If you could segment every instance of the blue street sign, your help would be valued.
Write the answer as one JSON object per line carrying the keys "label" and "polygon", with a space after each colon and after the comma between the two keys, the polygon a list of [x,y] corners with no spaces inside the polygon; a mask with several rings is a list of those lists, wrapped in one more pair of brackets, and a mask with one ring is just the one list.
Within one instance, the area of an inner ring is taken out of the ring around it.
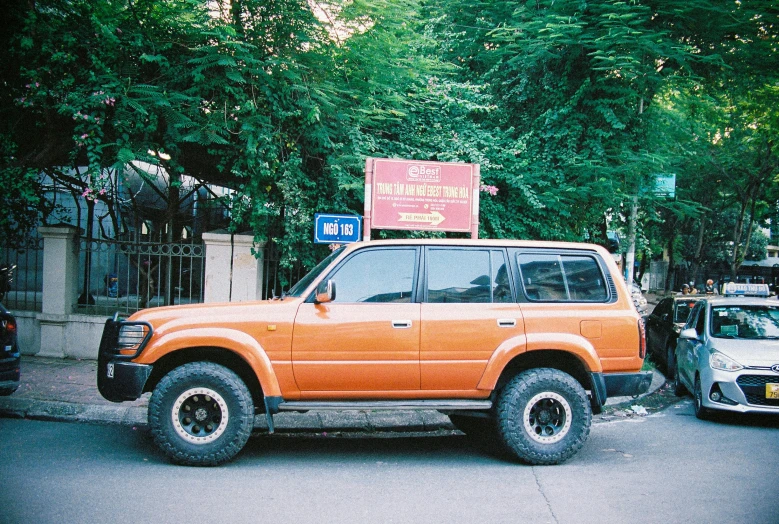
{"label": "blue street sign", "polygon": [[356,215],[342,215],[317,213],[315,216],[315,225],[314,242],[320,244],[341,244],[357,242],[361,240],[361,217]]}

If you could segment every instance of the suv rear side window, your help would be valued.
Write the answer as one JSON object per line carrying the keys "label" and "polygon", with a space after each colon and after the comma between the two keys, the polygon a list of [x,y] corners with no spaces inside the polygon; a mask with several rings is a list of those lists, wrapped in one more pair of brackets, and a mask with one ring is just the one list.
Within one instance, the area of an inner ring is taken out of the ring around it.
{"label": "suv rear side window", "polygon": [[505,253],[499,250],[441,249],[430,249],[427,253],[427,303],[471,303],[510,302],[514,301],[510,286]]}
{"label": "suv rear side window", "polygon": [[523,288],[528,299],[532,301],[595,302],[604,302],[608,300],[608,292],[605,280],[597,262],[593,257],[582,255],[566,255],[535,253],[517,254]]}

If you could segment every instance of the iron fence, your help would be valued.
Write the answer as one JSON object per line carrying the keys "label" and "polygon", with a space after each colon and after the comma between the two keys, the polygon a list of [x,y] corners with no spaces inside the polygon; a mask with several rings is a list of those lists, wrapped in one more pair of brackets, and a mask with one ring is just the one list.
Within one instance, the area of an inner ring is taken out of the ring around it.
{"label": "iron fence", "polygon": [[200,303],[204,302],[204,247],[201,240],[166,242],[160,237],[156,241],[147,237],[131,240],[81,239],[80,254],[80,266],[84,272],[80,278],[80,293],[77,306],[79,312],[91,314],[111,314],[116,311],[130,313],[143,308],[177,304]]}
{"label": "iron fence", "polygon": [[0,301],[9,309],[42,312],[42,294],[43,284],[42,280],[43,266],[43,238],[37,235],[32,235],[25,238],[21,244],[14,247],[0,246],[0,267],[12,268],[13,280],[9,283],[0,283]]}
{"label": "iron fence", "polygon": [[291,268],[282,267],[281,263],[282,253],[276,243],[269,241],[264,248],[263,259],[263,274],[262,299],[268,299],[280,296],[305,275],[307,272],[299,263]]}
{"label": "iron fence", "polygon": [[[205,266],[205,249],[201,238],[168,243],[161,234],[153,238],[147,235],[125,240],[80,238],[77,313],[111,316],[116,311],[126,314],[148,307],[177,304],[200,303],[204,302]],[[0,300],[10,310],[42,312],[43,278],[43,238],[32,234],[20,247],[0,247],[0,266],[15,266],[13,281]],[[274,242],[268,242],[262,255],[263,273],[262,299],[279,296],[306,273],[305,269],[298,264],[290,268],[280,266],[281,252]]]}

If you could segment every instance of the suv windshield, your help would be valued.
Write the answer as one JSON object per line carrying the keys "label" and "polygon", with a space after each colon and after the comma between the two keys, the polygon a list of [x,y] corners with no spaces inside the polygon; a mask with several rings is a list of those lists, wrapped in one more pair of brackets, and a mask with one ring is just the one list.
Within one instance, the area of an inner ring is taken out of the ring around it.
{"label": "suv windshield", "polygon": [[334,251],[327,257],[318,264],[288,291],[285,295],[296,297],[300,296],[305,290],[334,259],[344,250],[346,246],[342,246]]}
{"label": "suv windshield", "polygon": [[719,338],[775,339],[779,337],[779,306],[742,305],[712,306],[711,329],[712,336]]}

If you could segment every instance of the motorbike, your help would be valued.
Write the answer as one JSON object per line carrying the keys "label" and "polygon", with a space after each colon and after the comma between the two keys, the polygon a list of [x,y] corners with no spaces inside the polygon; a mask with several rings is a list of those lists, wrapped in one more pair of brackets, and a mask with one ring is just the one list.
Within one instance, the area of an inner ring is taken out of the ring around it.
{"label": "motorbike", "polygon": [[5,265],[0,267],[0,301],[2,301],[7,293],[10,289],[13,281],[14,271],[16,269],[16,265]]}

